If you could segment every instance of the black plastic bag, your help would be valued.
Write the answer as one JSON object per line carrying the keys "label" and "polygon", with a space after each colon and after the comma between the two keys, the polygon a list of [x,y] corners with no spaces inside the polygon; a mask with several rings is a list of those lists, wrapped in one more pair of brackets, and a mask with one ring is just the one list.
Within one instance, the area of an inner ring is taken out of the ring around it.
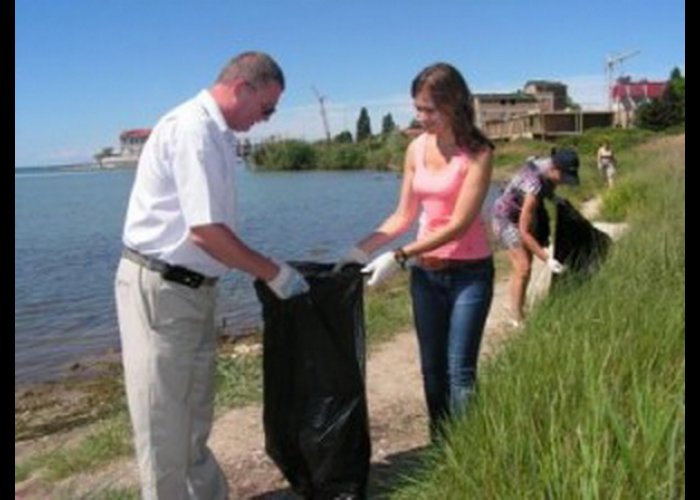
{"label": "black plastic bag", "polygon": [[263,417],[267,452],[297,493],[309,499],[356,498],[365,498],[371,450],[364,378],[365,364],[365,338],[362,276],[358,265],[346,265],[341,272],[332,273],[332,264],[298,262],[290,264],[303,274],[310,286],[310,292],[287,300],[280,300],[260,279],[255,282],[256,293],[263,306],[264,331],[263,336],[263,372],[264,396]]}
{"label": "black plastic bag", "polygon": [[593,273],[600,267],[611,245],[612,241],[608,235],[594,227],[590,222],[577,211],[569,201],[563,198],[558,198],[556,202],[557,213],[556,218],[554,257],[567,266],[568,270],[578,275],[589,275]]}
{"label": "black plastic bag", "polygon": [[543,198],[537,205],[532,224],[532,233],[535,239],[541,246],[545,247],[549,245],[551,233],[549,217]]}

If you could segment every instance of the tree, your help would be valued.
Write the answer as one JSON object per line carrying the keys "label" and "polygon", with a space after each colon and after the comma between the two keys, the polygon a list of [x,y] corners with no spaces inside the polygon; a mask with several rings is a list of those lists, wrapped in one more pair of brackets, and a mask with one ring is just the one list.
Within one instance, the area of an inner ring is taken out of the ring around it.
{"label": "tree", "polygon": [[372,135],[371,128],[370,118],[367,111],[365,107],[362,107],[357,121],[356,136],[356,141],[359,142],[371,138]]}
{"label": "tree", "polygon": [[663,104],[661,100],[654,100],[643,104],[636,110],[636,119],[637,125],[641,128],[656,131],[660,131],[669,126],[669,120],[667,107]]}
{"label": "tree", "polygon": [[673,111],[673,118],[679,123],[685,121],[685,79],[682,75],[679,68],[672,69],[669,84],[666,90],[668,94],[664,96],[667,100]]}
{"label": "tree", "polygon": [[567,95],[566,100],[566,108],[571,109],[569,110],[579,111],[582,109],[581,105],[575,102],[571,97]]}
{"label": "tree", "polygon": [[685,79],[678,68],[674,68],[671,73],[669,81],[663,94],[660,99],[651,101],[640,106],[637,111],[636,118],[637,125],[642,128],[658,131],[685,121]]}
{"label": "tree", "polygon": [[97,163],[101,165],[102,160],[107,157],[113,156],[114,154],[114,148],[112,147],[103,147],[100,151],[93,156]]}
{"label": "tree", "polygon": [[414,118],[410,123],[409,126],[409,128],[414,129],[422,129],[422,125],[421,124],[418,120]]}
{"label": "tree", "polygon": [[382,122],[382,135],[387,136],[396,129],[396,125],[390,112],[383,117]]}
{"label": "tree", "polygon": [[334,142],[339,143],[352,143],[353,139],[352,135],[350,131],[345,130],[334,137]]}

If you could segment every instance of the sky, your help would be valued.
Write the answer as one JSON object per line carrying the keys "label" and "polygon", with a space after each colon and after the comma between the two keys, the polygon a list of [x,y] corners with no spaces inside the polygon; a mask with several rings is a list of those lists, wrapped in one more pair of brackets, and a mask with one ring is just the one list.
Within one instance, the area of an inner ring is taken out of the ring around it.
{"label": "sky", "polygon": [[616,74],[631,75],[634,79],[665,80],[675,66],[685,74],[685,0],[469,0],[458,1],[372,0],[225,0],[15,0],[15,167],[89,162],[102,147],[118,147],[120,131],[133,128],[151,128],[165,112],[211,85],[230,58],[244,50],[262,50],[275,57],[285,73],[286,88],[273,118],[238,137],[256,140],[272,135],[310,140],[323,137],[324,130],[315,89],[323,96],[333,136],[347,129],[354,134],[361,106],[368,109],[373,132],[380,130],[382,117],[389,112],[399,126],[406,127],[414,116],[409,90],[413,77],[426,66],[439,61],[449,62],[461,71],[473,92],[514,92],[531,79],[557,80],[567,85],[570,97],[586,109],[603,109],[607,103],[605,63],[609,56],[636,53],[615,66]]}

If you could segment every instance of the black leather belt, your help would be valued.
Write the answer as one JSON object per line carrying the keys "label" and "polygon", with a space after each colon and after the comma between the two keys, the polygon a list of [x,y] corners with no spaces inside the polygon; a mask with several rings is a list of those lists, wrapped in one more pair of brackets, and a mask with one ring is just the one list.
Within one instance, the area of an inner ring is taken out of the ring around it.
{"label": "black leather belt", "polygon": [[121,256],[148,269],[159,273],[164,280],[171,281],[193,288],[198,288],[202,285],[211,286],[217,284],[218,278],[213,277],[209,277],[181,266],[173,265],[155,258],[144,255],[130,248],[124,248]]}

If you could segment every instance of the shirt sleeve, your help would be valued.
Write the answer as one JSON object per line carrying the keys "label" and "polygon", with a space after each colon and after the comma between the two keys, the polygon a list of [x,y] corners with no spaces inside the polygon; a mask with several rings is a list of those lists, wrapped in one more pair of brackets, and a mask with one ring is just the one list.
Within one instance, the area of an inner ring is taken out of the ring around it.
{"label": "shirt sleeve", "polygon": [[525,175],[523,176],[521,184],[521,189],[523,193],[536,195],[540,192],[542,188],[542,184],[541,180],[538,175],[531,171],[527,171]]}
{"label": "shirt sleeve", "polygon": [[227,156],[223,150],[225,141],[215,141],[214,134],[219,132],[210,130],[205,127],[184,126],[178,130],[172,163],[174,177],[183,216],[188,227],[216,223],[230,223],[231,207],[234,201],[233,182],[231,175],[231,166],[227,162]]}

